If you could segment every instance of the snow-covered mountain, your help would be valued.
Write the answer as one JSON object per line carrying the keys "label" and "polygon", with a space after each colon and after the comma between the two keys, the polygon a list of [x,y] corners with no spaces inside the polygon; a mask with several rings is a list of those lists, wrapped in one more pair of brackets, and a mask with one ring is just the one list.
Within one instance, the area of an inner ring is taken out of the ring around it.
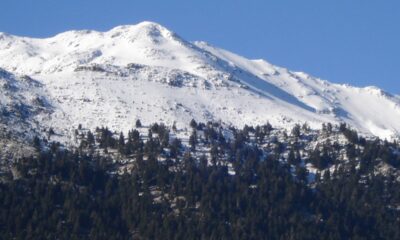
{"label": "snow-covered mountain", "polygon": [[[106,32],[88,31],[70,31],[45,39],[21,37],[0,33],[0,105],[2,113],[1,122],[7,126],[22,126],[36,130],[53,128],[63,140],[72,138],[72,128],[81,124],[87,127],[106,126],[127,131],[133,127],[137,118],[145,124],[160,121],[170,125],[175,121],[178,127],[185,127],[192,118],[205,122],[211,120],[239,126],[246,124],[264,124],[268,122],[278,127],[289,128],[295,124],[307,122],[311,127],[318,128],[325,122],[345,122],[365,134],[388,138],[400,135],[400,99],[375,87],[360,88],[332,83],[313,77],[301,72],[293,72],[284,68],[275,66],[263,60],[250,60],[203,42],[189,42],[160,25],[152,22],[143,22],[136,25],[116,27]],[[22,114],[16,114],[16,109],[22,110]]]}

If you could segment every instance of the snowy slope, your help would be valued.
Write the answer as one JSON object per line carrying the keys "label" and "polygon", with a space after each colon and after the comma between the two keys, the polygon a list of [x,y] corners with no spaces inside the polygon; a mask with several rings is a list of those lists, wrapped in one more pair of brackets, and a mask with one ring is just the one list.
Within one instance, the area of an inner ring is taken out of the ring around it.
{"label": "snowy slope", "polygon": [[0,68],[0,136],[9,138],[14,135],[20,135],[30,137],[31,130],[35,130],[42,131],[41,126],[41,117],[51,115],[53,110],[53,108],[45,95],[43,95],[43,86],[40,82],[36,81],[28,76],[17,76],[5,70]]}
{"label": "snowy slope", "polygon": [[[143,22],[136,25],[116,27],[107,32],[86,31],[69,31],[50,38],[40,39],[21,37],[0,33],[0,67],[14,76],[17,82],[27,76],[40,85],[26,95],[35,94],[46,100],[47,111],[36,112],[30,116],[33,129],[43,129],[53,127],[63,140],[72,139],[71,126],[75,127],[80,123],[87,127],[106,126],[127,131],[134,126],[134,122],[139,118],[146,124],[161,120],[171,126],[175,121],[179,127],[186,127],[192,118],[201,121],[220,121],[238,126],[246,124],[264,124],[268,121],[277,127],[290,128],[293,124],[307,122],[313,127],[320,127],[323,122],[346,122],[366,134],[387,138],[398,136],[400,132],[400,99],[374,87],[360,88],[330,83],[308,75],[304,73],[294,72],[273,65],[263,60],[251,60],[201,42],[190,43],[158,24],[150,22]],[[1,105],[5,107],[12,98],[3,99],[7,92],[3,87],[1,91]],[[20,98],[18,100],[29,105],[31,100]],[[30,89],[23,85],[21,89]]]}

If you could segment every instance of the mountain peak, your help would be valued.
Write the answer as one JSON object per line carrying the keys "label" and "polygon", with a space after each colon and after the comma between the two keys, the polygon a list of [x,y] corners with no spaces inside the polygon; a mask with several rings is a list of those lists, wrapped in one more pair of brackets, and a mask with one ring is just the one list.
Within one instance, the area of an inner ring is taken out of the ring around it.
{"label": "mountain peak", "polygon": [[144,21],[134,25],[124,25],[118,26],[107,32],[110,33],[115,37],[121,35],[128,35],[139,36],[143,38],[147,38],[156,39],[164,38],[171,39],[176,37],[176,34],[169,30],[165,27],[157,23],[148,21]]}
{"label": "mountain peak", "polygon": [[163,29],[167,29],[165,27],[158,23],[150,21],[143,21],[139,23],[134,26],[140,27],[151,28]]}
{"label": "mountain peak", "polygon": [[110,31],[134,31],[140,29],[145,29],[152,30],[156,29],[160,31],[162,30],[166,30],[167,29],[163,26],[157,23],[149,21],[145,21],[135,24],[130,24],[117,26],[111,29]]}

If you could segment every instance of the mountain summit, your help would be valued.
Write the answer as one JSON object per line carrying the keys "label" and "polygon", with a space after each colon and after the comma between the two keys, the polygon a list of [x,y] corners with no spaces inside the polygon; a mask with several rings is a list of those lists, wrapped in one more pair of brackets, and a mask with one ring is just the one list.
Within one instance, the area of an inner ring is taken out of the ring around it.
{"label": "mountain summit", "polygon": [[330,122],[334,123],[345,122],[366,135],[388,138],[398,137],[400,132],[400,99],[375,87],[360,88],[331,83],[300,72],[294,72],[271,64],[263,60],[250,60],[225,50],[210,45],[204,42],[189,42],[159,24],[151,22],[143,22],[136,25],[119,26],[105,32],[87,30],[66,32],[44,39],[21,37],[0,33],[0,106],[3,113],[14,113],[20,111],[24,114],[3,114],[0,122],[8,128],[13,121],[15,128],[22,127],[34,130],[52,128],[66,141],[72,138],[71,130],[79,124],[89,127],[108,126],[117,129],[130,130],[138,118],[145,123],[161,121],[169,125],[175,123],[181,127],[187,126],[192,118],[204,122],[211,120],[239,126],[247,124],[264,124],[268,122],[283,128],[291,128],[294,124],[307,122],[312,128],[319,128],[323,123]]}

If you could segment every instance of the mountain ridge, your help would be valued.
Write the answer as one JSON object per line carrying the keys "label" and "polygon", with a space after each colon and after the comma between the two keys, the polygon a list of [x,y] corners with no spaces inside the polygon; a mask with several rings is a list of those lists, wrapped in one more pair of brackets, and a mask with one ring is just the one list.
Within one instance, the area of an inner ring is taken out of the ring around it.
{"label": "mountain ridge", "polygon": [[21,76],[28,76],[43,85],[41,94],[47,98],[54,110],[38,116],[40,128],[53,128],[67,139],[71,139],[71,130],[64,127],[81,125],[94,126],[106,125],[118,129],[129,130],[136,119],[142,119],[146,122],[163,121],[168,124],[176,123],[181,127],[187,126],[192,117],[198,121],[220,121],[237,126],[248,124],[264,124],[268,122],[283,128],[291,128],[294,124],[307,122],[312,128],[318,128],[325,122],[339,123],[344,121],[364,134],[384,138],[398,137],[400,132],[400,123],[395,120],[400,118],[400,98],[375,87],[358,88],[347,85],[335,84],[311,76],[302,72],[296,72],[273,65],[263,59],[251,60],[203,42],[189,42],[161,25],[153,22],[143,22],[136,25],[127,25],[119,26],[105,32],[86,30],[64,32],[49,38],[35,38],[19,37],[4,33],[0,34],[0,67],[13,74]]}

